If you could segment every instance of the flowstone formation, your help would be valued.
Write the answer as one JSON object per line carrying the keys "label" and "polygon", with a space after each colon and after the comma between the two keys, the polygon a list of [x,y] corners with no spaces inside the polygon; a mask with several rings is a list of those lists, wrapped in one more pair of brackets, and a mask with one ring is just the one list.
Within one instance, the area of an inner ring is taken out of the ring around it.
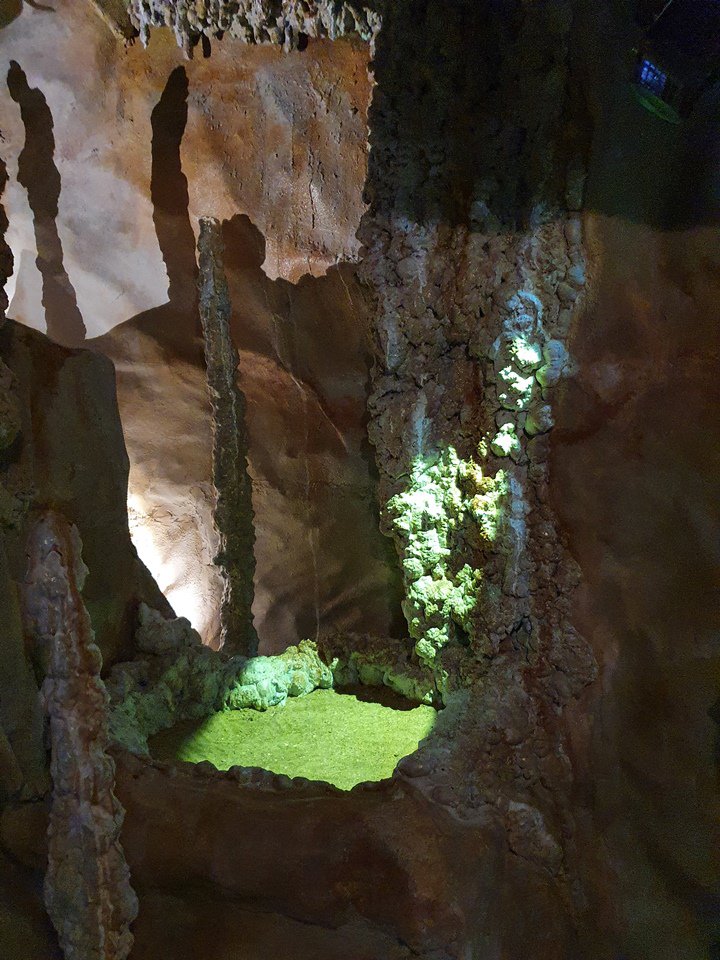
{"label": "flowstone formation", "polygon": [[225,33],[244,42],[281,44],[287,49],[297,48],[309,38],[327,38],[333,40],[349,34],[355,34],[365,41],[372,42],[380,27],[380,18],[373,5],[343,0],[217,0],[209,3],[204,0],[131,0],[128,8],[131,21],[140,34],[143,43],[147,44],[151,28],[165,25],[172,29],[180,46],[191,56],[193,47],[201,38],[220,37]]}
{"label": "flowstone formation", "polygon": [[223,245],[220,225],[217,220],[203,217],[200,221],[199,256],[199,305],[204,341],[208,388],[213,412],[213,482],[216,493],[214,520],[221,545],[215,561],[221,569],[224,581],[221,615],[223,645],[226,652],[252,656],[257,652],[258,640],[253,624],[252,611],[255,566],[253,549],[255,540],[253,521],[252,486],[247,464],[248,439],[245,418],[245,398],[237,383],[238,356],[230,331],[231,305],[222,259]]}
{"label": "flowstone formation", "polygon": [[134,942],[129,927],[137,915],[138,903],[130,884],[129,871],[120,842],[124,811],[113,792],[116,767],[106,752],[109,743],[107,721],[108,696],[100,676],[102,661],[80,593],[88,570],[82,564],[78,534],[62,517],[49,511],[37,521],[29,541],[29,567],[24,597],[26,621],[31,622],[39,657],[47,666],[42,692],[50,723],[52,802],[48,832],[49,847],[45,885],[45,903],[57,933],[66,960],[125,960]]}
{"label": "flowstone formation", "polygon": [[[478,463],[471,460],[461,460],[452,447],[434,461],[424,462],[422,457],[414,464],[409,486],[389,501],[386,512],[392,519],[393,534],[399,545],[406,586],[406,596],[403,605],[411,637],[416,640],[415,651],[423,662],[431,667],[439,650],[452,640],[479,645],[481,637],[474,615],[479,605],[483,605],[483,580],[482,557],[496,540],[506,486],[504,471],[499,470],[494,477],[485,477]],[[471,549],[478,567],[462,561]]]}
{"label": "flowstone formation", "polygon": [[237,656],[228,658],[203,645],[199,636],[184,618],[166,619],[156,611],[142,605],[136,639],[138,658],[132,661],[114,665],[107,682],[111,698],[110,729],[112,741],[137,754],[147,755],[147,738],[183,720],[201,719],[223,710],[250,709],[263,711],[283,703],[289,697],[303,696],[317,689],[327,689],[333,686],[333,671],[319,657],[315,645],[307,640],[290,647],[280,656],[248,658]]}

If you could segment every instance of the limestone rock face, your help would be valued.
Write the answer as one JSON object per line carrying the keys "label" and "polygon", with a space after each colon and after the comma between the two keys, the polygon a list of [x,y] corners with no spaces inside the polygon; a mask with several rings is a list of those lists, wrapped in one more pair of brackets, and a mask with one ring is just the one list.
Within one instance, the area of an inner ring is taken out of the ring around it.
{"label": "limestone rock face", "polygon": [[[367,161],[368,48],[360,40],[314,41],[305,51],[285,53],[279,47],[247,45],[229,36],[214,45],[212,57],[186,61],[169,30],[154,31],[148,50],[116,40],[88,2],[66,4],[54,18],[25,3],[21,15],[2,31],[0,70],[4,88],[11,60],[19,66],[17,101],[3,95],[3,155],[10,177],[5,200],[10,227],[8,239],[17,263],[8,290],[11,317],[44,331],[49,311],[53,338],[74,347],[79,342],[68,319],[54,309],[63,290],[73,300],[90,339],[165,302],[166,284],[194,259],[192,233],[200,216],[230,217],[245,212],[268,239],[264,266],[268,276],[295,280],[307,273],[320,276],[337,261],[358,259],[357,226],[363,211],[362,189]],[[58,241],[52,275],[63,269],[62,290],[45,290],[37,261],[36,221],[50,205],[48,193],[53,178],[58,186],[56,222]],[[151,117],[173,71],[180,69],[187,75],[187,125],[181,130],[178,107],[169,104],[158,132]],[[26,188],[17,179],[20,156],[30,137],[31,153],[42,157]],[[186,201],[173,184],[173,136],[188,183]],[[86,84],[88,63],[96,73],[93,85]],[[52,136],[54,152],[45,146]],[[153,170],[153,138],[157,155]]]}
{"label": "limestone rock face", "polygon": [[45,904],[57,931],[66,960],[125,960],[134,941],[128,927],[137,914],[137,901],[129,882],[129,870],[119,841],[124,812],[113,793],[115,766],[105,751],[108,745],[107,711],[108,697],[100,676],[102,661],[80,593],[87,571],[81,561],[79,536],[58,513],[45,513],[34,526],[29,539],[29,567],[25,593],[25,606],[37,626],[37,641],[44,646],[47,670],[42,693],[50,722],[52,801],[49,825],[48,863],[45,879]]}
{"label": "limestone rock face", "polygon": [[589,218],[588,232],[597,285],[595,298],[578,321],[572,345],[578,371],[561,389],[552,444],[553,499],[586,581],[574,607],[574,620],[593,645],[601,667],[602,682],[589,703],[586,719],[576,724],[577,747],[590,752],[580,778],[593,795],[596,816],[608,824],[606,840],[619,880],[613,896],[626,937],[644,945],[640,956],[701,958],[717,936],[717,925],[699,905],[713,897],[720,870],[717,836],[720,808],[716,778],[720,653],[716,588],[719,515],[718,405],[720,221],[715,207],[716,221],[665,234],[647,224],[633,224],[598,213]]}
{"label": "limestone rock face", "polygon": [[[90,571],[83,595],[93,623],[96,642],[108,664],[131,651],[137,604],[141,600],[169,612],[169,606],[138,557],[130,540],[126,508],[128,464],[117,408],[113,372],[109,361],[90,352],[68,350],[52,343],[44,336],[9,320],[0,331],[0,351],[13,375],[22,412],[22,433],[13,450],[2,482],[6,490],[15,488],[14,499],[24,505],[6,525],[5,535],[10,575],[19,584],[24,579],[28,510],[34,506],[52,504],[77,526],[84,545],[84,557]],[[42,662],[37,665],[42,677]]]}
{"label": "limestone rock face", "polygon": [[[241,383],[248,402],[249,460],[256,527],[255,623],[265,653],[334,628],[385,635],[402,629],[399,574],[391,546],[378,534],[373,464],[365,427],[369,363],[365,304],[352,268],[334,264],[358,258],[357,226],[364,208],[362,192],[367,162],[368,46],[354,39],[314,40],[301,52],[246,44],[226,34],[208,59],[185,60],[168,30],[153,30],[148,51],[115,40],[88,3],[68,4],[59,17],[46,17],[29,6],[1,35],[0,74],[7,72],[11,55],[25,73],[27,89],[42,92],[53,120],[54,164],[60,175],[57,223],[65,270],[93,347],[111,357],[116,369],[119,408],[130,462],[130,525],[141,556],[178,614],[189,618],[206,642],[218,645],[221,584],[212,562],[219,546],[212,524],[211,435],[197,307],[195,237],[197,218],[208,214],[225,221],[226,268],[233,306],[232,335],[241,360]],[[17,269],[9,285],[11,316],[25,324],[46,329],[42,276],[36,266],[35,228],[26,190],[16,179],[17,161],[28,137],[18,104],[11,101],[4,126],[10,175],[7,197]],[[51,332],[57,340],[72,342],[72,331],[58,319]],[[91,59],[98,74],[94,92],[88,88],[83,66]]]}

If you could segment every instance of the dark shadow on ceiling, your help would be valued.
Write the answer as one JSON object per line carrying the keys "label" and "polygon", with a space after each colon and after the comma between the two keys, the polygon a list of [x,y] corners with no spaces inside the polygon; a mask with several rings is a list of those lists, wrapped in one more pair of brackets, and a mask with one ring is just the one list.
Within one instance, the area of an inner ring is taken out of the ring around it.
{"label": "dark shadow on ceiling", "polygon": [[18,158],[18,181],[26,190],[33,217],[37,254],[36,263],[42,279],[42,302],[44,306],[47,332],[52,339],[67,346],[76,346],[85,339],[86,330],[77,302],[75,291],[64,267],[62,245],[57,227],[58,205],[61,187],[61,178],[54,161],[55,146],[52,115],[44,95],[39,89],[30,88],[25,73],[16,61],[12,61],[7,76],[7,86],[13,100],[19,104],[26,137],[24,147]]}
{"label": "dark shadow on ceiling", "polygon": [[[462,225],[481,233],[527,228],[533,217],[549,220],[565,211],[567,174],[590,157],[584,205],[590,210],[667,230],[720,223],[720,116],[717,97],[708,92],[681,126],[670,125],[642,108],[633,94],[635,48],[641,36],[633,0],[614,0],[603,5],[591,0],[529,4],[511,0],[400,0],[387,6],[374,60],[376,86],[369,119],[371,146],[367,199],[381,211],[391,210],[412,222]],[[566,56],[564,34],[570,27],[570,45]]]}
{"label": "dark shadow on ceiling", "polygon": [[204,363],[198,307],[197,274],[195,237],[190,220],[188,182],[182,169],[181,146],[187,122],[188,112],[187,103],[189,84],[185,68],[181,65],[171,72],[161,95],[151,114],[151,177],[150,192],[153,211],[153,222],[168,278],[167,301],[159,306],[143,311],[105,336],[111,341],[116,332],[131,325],[143,330],[145,334],[166,345],[168,352],[189,362],[200,365]]}
{"label": "dark shadow on ceiling", "polygon": [[22,11],[23,4],[22,0],[0,0],[0,29],[2,29],[10,24],[19,16]]}
{"label": "dark shadow on ceiling", "polygon": [[376,48],[374,67],[376,85],[369,120],[371,148],[368,182],[368,201],[382,209],[391,208],[412,222],[464,225],[479,232],[520,229],[528,223],[541,200],[548,220],[564,207],[565,171],[573,154],[583,148],[583,131],[573,123],[563,72],[566,58],[562,43],[564,3],[528,4],[515,0],[401,0],[387,6]]}
{"label": "dark shadow on ceiling", "polygon": [[189,200],[187,180],[182,170],[180,149],[187,122],[188,112],[187,103],[189,84],[185,68],[181,66],[172,71],[161,96],[151,115],[152,140],[151,197],[155,230],[168,275],[168,299],[171,304],[187,309],[197,316],[197,273],[195,239],[188,212]]}

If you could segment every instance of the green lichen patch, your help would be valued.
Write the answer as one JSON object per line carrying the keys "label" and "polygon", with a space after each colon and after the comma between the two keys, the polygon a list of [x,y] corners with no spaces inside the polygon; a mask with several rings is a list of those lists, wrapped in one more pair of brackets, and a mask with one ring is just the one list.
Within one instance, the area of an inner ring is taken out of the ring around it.
{"label": "green lichen patch", "polygon": [[347,791],[360,782],[381,780],[389,777],[400,759],[416,750],[420,741],[432,731],[437,712],[430,706],[421,705],[409,710],[397,710],[328,689],[320,689],[299,699],[290,699],[281,706],[264,711],[242,710],[217,713],[201,721],[186,721],[158,734],[150,740],[151,755],[160,760],[209,761],[222,770],[235,766],[255,766],[290,776],[325,781]]}
{"label": "green lichen patch", "polygon": [[406,590],[403,606],[411,637],[416,641],[415,650],[424,663],[432,665],[438,651],[450,641],[465,636],[472,638],[474,633],[473,613],[478,602],[482,572],[475,558],[496,538],[502,499],[507,488],[502,470],[493,477],[484,476],[478,463],[472,460],[461,460],[453,448],[449,448],[431,463],[419,457],[414,466],[408,487],[389,501],[387,509],[400,550]]}
{"label": "green lichen patch", "polygon": [[186,620],[164,621],[148,610],[138,635],[138,643],[145,652],[163,650],[163,655],[115,665],[107,682],[111,698],[110,725],[111,738],[134,753],[147,753],[147,737],[182,720],[201,719],[219,710],[240,710],[248,708],[261,711],[282,703],[289,697],[300,697],[319,687],[327,688],[333,685],[332,669],[321,661],[314,643],[306,640],[276,656],[247,659],[238,657],[227,660],[201,644]]}
{"label": "green lichen patch", "polygon": [[318,688],[328,689],[333,685],[332,670],[320,660],[315,645],[309,641],[302,641],[297,647],[293,646],[278,656],[258,656],[247,661],[234,678],[225,696],[224,707],[231,710],[243,709],[248,707],[258,710],[264,710],[282,703],[289,697],[300,697]]}

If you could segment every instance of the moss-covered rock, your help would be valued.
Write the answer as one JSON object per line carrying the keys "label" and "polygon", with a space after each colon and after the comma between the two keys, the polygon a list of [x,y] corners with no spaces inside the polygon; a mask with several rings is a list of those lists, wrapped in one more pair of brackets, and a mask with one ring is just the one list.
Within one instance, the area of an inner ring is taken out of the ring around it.
{"label": "moss-covered rock", "polygon": [[116,665],[111,671],[107,684],[111,699],[110,730],[113,740],[135,753],[147,754],[147,737],[182,720],[199,719],[221,710],[246,709],[264,710],[282,703],[289,697],[302,696],[318,688],[333,687],[332,670],[321,661],[314,643],[305,641],[277,656],[247,659],[240,657],[228,659],[200,644],[198,636],[183,618],[166,621],[156,612],[146,608],[141,611],[137,641],[146,658]]}
{"label": "moss-covered rock", "polygon": [[319,659],[315,644],[309,641],[302,641],[299,646],[290,647],[280,655],[271,657],[259,656],[246,661],[226,691],[223,703],[224,709],[239,709],[248,708],[264,710],[283,702],[289,697],[302,696],[317,688],[326,689],[333,686],[332,670]]}
{"label": "moss-covered rock", "polygon": [[485,476],[476,461],[461,459],[452,447],[432,461],[420,458],[415,463],[408,487],[389,501],[388,510],[401,555],[406,591],[403,607],[417,654],[424,663],[432,665],[438,650],[448,643],[464,636],[472,637],[475,631],[474,611],[478,603],[482,574],[479,564],[461,561],[465,554],[470,560],[496,538],[501,502],[506,488],[504,472],[500,471],[493,477]]}

